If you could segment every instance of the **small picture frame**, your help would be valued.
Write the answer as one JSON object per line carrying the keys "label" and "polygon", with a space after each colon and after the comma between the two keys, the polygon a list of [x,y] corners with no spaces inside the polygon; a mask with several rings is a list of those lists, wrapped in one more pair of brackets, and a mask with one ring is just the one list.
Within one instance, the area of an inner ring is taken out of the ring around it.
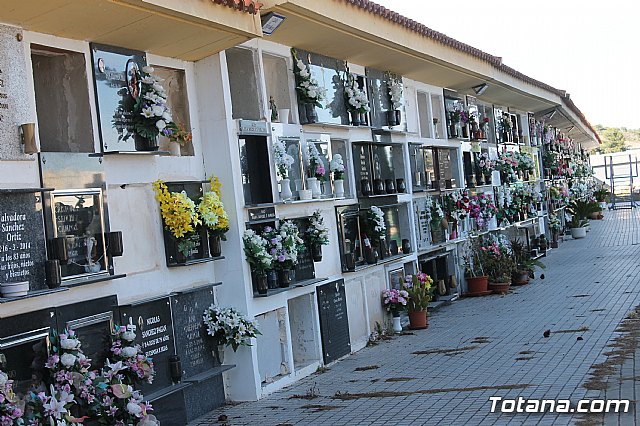
{"label": "small picture frame", "polygon": [[400,289],[405,278],[405,271],[403,267],[401,267],[394,269],[390,270],[388,274],[389,276],[389,287],[392,289]]}

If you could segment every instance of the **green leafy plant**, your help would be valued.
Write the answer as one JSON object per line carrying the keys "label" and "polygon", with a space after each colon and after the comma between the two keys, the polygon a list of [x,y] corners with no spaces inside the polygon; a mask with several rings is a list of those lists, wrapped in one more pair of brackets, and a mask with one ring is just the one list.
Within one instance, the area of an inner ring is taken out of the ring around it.
{"label": "green leafy plant", "polygon": [[572,216],[572,225],[574,222],[574,218],[576,217],[580,220],[584,220],[588,218],[592,213],[600,212],[600,207],[597,202],[589,201],[578,200],[573,201],[568,205],[567,210]]}
{"label": "green leafy plant", "polygon": [[527,272],[529,276],[533,275],[536,267],[543,269],[547,268],[543,263],[536,259],[532,259],[523,241],[518,238],[514,238],[509,241],[514,259],[516,263],[515,272]]}
{"label": "green leafy plant", "polygon": [[420,273],[413,275],[407,275],[403,284],[403,289],[407,291],[408,295],[408,299],[407,308],[409,312],[417,312],[426,311],[429,303],[432,299],[434,290],[433,283],[433,279],[428,275],[424,273]]}

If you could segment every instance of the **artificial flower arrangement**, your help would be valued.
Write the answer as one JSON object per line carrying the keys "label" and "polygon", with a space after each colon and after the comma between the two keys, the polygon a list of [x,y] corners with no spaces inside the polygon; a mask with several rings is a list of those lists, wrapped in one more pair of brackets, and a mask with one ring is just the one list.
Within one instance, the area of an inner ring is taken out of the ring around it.
{"label": "artificial flower arrangement", "polygon": [[445,216],[441,206],[437,199],[434,197],[427,197],[426,199],[427,205],[430,224],[432,230],[438,230],[441,226],[443,220]]}
{"label": "artificial flower arrangement", "polygon": [[267,249],[268,244],[267,240],[250,228],[243,233],[243,247],[246,258],[251,267],[252,271],[258,276],[267,276],[267,271],[272,269],[273,262],[273,258]]}
{"label": "artificial flower arrangement", "polygon": [[333,174],[334,180],[340,180],[344,179],[345,168],[343,160],[341,154],[334,154],[330,163],[330,170]]}
{"label": "artificial flower arrangement", "polygon": [[497,283],[510,283],[512,274],[515,270],[517,266],[511,247],[506,237],[501,235],[500,237],[492,236],[487,236],[483,244],[480,249],[483,253],[483,267],[484,271],[489,277],[490,282]]}
{"label": "artificial flower arrangement", "polygon": [[534,161],[531,155],[526,153],[520,153],[516,152],[514,155],[518,162],[518,166],[517,167],[521,172],[525,173],[533,173],[535,169]]}
{"label": "artificial flower arrangement", "polygon": [[276,170],[279,175],[282,179],[288,179],[289,170],[294,161],[293,157],[287,153],[285,145],[283,141],[279,140],[274,140],[273,144],[274,162],[276,166]]}
{"label": "artificial flower arrangement", "polygon": [[203,318],[204,323],[207,327],[207,333],[220,345],[231,346],[235,353],[240,346],[251,346],[250,339],[261,335],[256,322],[243,315],[233,307],[221,307],[213,304],[204,311]]}
{"label": "artificial flower arrangement", "polygon": [[323,217],[320,211],[318,210],[313,213],[309,219],[309,225],[306,231],[306,235],[309,242],[312,246],[319,245],[326,245],[329,243],[328,232],[328,228],[325,226]]}
{"label": "artificial flower arrangement", "polygon": [[226,241],[226,233],[229,229],[229,221],[228,216],[224,208],[224,205],[221,199],[221,185],[217,177],[213,176],[209,180],[211,192],[206,192],[201,198],[197,208],[198,214],[201,221],[209,230],[212,234]]}
{"label": "artificial flower arrangement", "polygon": [[470,210],[469,214],[471,218],[475,220],[476,224],[481,228],[485,227],[488,223],[497,213],[497,209],[494,204],[492,196],[481,193],[470,198]]}
{"label": "artificial flower arrangement", "polygon": [[370,111],[369,102],[366,94],[364,90],[360,88],[357,80],[354,75],[350,73],[348,67],[346,67],[346,77],[343,82],[344,86],[344,92],[346,107],[348,111],[363,114]]}
{"label": "artificial flower arrangement", "polygon": [[453,107],[453,108],[447,111],[447,115],[451,123],[454,124],[460,123],[462,119],[462,114],[464,110],[464,108],[460,105],[456,103]]}
{"label": "artificial flower arrangement", "polygon": [[443,199],[444,209],[449,219],[455,222],[463,221],[468,215],[471,209],[469,193],[466,189],[458,191],[454,191],[446,194]]}
{"label": "artificial flower arrangement", "polygon": [[112,336],[112,344],[110,350],[111,354],[110,359],[123,364],[127,368],[122,372],[128,384],[140,383],[144,382],[152,384],[155,374],[153,360],[145,355],[140,345],[135,343],[136,335],[134,326],[129,325],[127,326],[115,326]]}
{"label": "artificial flower arrangement", "polygon": [[13,381],[9,379],[8,375],[4,372],[0,370],[0,425],[7,426],[24,426],[23,411],[20,407],[20,401],[13,391]]}
{"label": "artificial flower arrangement", "polygon": [[148,412],[153,411],[150,404],[144,401],[144,395],[134,386],[144,383],[152,383],[155,373],[154,366],[152,360],[144,354],[140,346],[134,343],[136,337],[134,325],[116,326],[112,333],[112,343],[109,356],[102,370],[100,377],[96,379],[97,396],[100,402],[99,417],[99,423],[106,425],[117,424],[145,426],[159,426],[157,419]]}
{"label": "artificial flower arrangement", "polygon": [[420,272],[414,275],[406,275],[402,288],[407,292],[408,297],[407,307],[409,312],[415,312],[426,311],[433,294],[433,279],[425,273]]}
{"label": "artificial flower arrangement", "polygon": [[549,226],[552,233],[556,235],[560,233],[562,229],[562,225],[560,220],[558,216],[555,214],[550,214],[549,217]]}
{"label": "artificial flower arrangement", "polygon": [[167,105],[167,95],[165,90],[161,84],[162,80],[152,74],[155,70],[150,66],[145,66],[140,70],[137,68],[133,68],[135,76],[130,77],[140,82],[140,92],[137,97],[134,95],[135,102],[133,109],[133,124],[136,134],[146,139],[154,139],[159,135],[165,136],[174,141],[183,141],[190,138],[190,132],[183,127],[178,127],[173,121],[170,109]]}
{"label": "artificial flower arrangement", "polygon": [[488,153],[481,153],[475,157],[475,162],[476,166],[482,175],[487,176],[491,174],[496,167],[496,162],[490,159]]}
{"label": "artificial flower arrangement", "polygon": [[517,175],[516,171],[518,170],[519,162],[514,153],[510,152],[503,152],[498,158],[496,162],[496,169],[500,171],[503,182],[501,183],[511,183],[517,181]]}
{"label": "artificial flower arrangement", "polygon": [[298,264],[298,254],[306,250],[304,242],[300,236],[299,230],[293,222],[288,220],[283,220],[278,229],[266,226],[263,232],[263,236],[267,243],[266,249],[268,253],[272,258],[272,265],[279,270],[291,270]]}
{"label": "artificial flower arrangement", "polygon": [[392,109],[398,110],[402,107],[403,95],[403,89],[402,78],[397,75],[387,71],[387,83],[389,98]]}
{"label": "artificial flower arrangement", "polygon": [[322,102],[325,98],[326,89],[322,87],[318,84],[317,80],[312,77],[310,72],[304,62],[298,58],[296,50],[292,47],[291,51],[294,61],[293,71],[296,83],[296,91],[301,102],[305,104],[312,104],[319,108],[323,108]]}
{"label": "artificial flower arrangement", "polygon": [[162,180],[158,180],[153,183],[153,187],[156,193],[156,199],[160,205],[160,210],[163,221],[165,227],[178,242],[178,251],[187,258],[191,250],[195,248],[199,238],[196,234],[196,229],[202,222],[198,213],[195,202],[189,198],[187,194],[184,190],[180,192],[170,192],[165,184]]}
{"label": "artificial flower arrangement", "polygon": [[588,177],[593,175],[593,169],[585,162],[579,159],[574,160],[576,161],[571,161],[569,165],[570,168],[574,177]]}
{"label": "artificial flower arrangement", "polygon": [[398,316],[401,311],[405,310],[408,302],[409,295],[407,291],[403,289],[400,290],[396,289],[385,289],[382,293],[382,301],[384,308],[394,316]]}
{"label": "artificial flower arrangement", "polygon": [[371,206],[367,213],[368,227],[370,231],[372,237],[375,242],[379,244],[381,239],[382,240],[386,238],[386,226],[384,218],[384,213],[379,207],[375,206]]}
{"label": "artificial flower arrangement", "polygon": [[315,144],[313,143],[308,143],[307,146],[308,172],[309,177],[315,177],[320,181],[324,181],[326,172],[323,162]]}
{"label": "artificial flower arrangement", "polygon": [[488,133],[490,121],[490,118],[488,117],[484,117],[482,123],[483,131],[486,133]]}
{"label": "artificial flower arrangement", "polygon": [[481,250],[482,244],[481,238],[470,238],[463,246],[463,251],[461,256],[463,265],[465,278],[473,278],[486,277],[485,271],[483,265],[483,259],[485,251]]}

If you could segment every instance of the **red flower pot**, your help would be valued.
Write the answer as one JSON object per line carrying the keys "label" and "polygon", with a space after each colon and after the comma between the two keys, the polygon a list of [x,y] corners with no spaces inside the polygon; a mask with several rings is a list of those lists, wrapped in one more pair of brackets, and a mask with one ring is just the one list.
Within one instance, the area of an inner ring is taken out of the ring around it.
{"label": "red flower pot", "polygon": [[488,291],[488,276],[482,276],[480,277],[466,278],[467,285],[469,293],[482,293]]}
{"label": "red flower pot", "polygon": [[502,283],[489,283],[489,289],[493,291],[493,293],[498,294],[504,294],[508,293],[510,287],[510,283],[508,282],[504,282]]}
{"label": "red flower pot", "polygon": [[428,317],[426,309],[425,311],[408,312],[409,319],[410,323],[409,328],[415,330],[428,328]]}

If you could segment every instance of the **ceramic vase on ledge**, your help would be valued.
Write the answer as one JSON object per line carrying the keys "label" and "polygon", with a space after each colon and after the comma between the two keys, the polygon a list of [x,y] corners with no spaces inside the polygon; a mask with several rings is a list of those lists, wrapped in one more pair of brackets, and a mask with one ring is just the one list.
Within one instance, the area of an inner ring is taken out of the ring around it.
{"label": "ceramic vase on ledge", "polygon": [[320,198],[321,194],[321,192],[319,182],[317,178],[313,177],[309,178],[307,178],[307,185],[309,189],[312,193],[312,197],[315,199]]}
{"label": "ceramic vase on ledge", "polygon": [[399,313],[395,313],[394,311],[393,316],[393,331],[396,333],[400,333],[402,332],[401,319]]}
{"label": "ceramic vase on ledge", "polygon": [[291,199],[293,195],[291,189],[290,183],[290,179],[283,179],[280,184],[281,185],[281,189],[280,196],[283,201]]}
{"label": "ceramic vase on ledge", "polygon": [[334,193],[336,198],[339,198],[344,197],[344,180],[340,179],[336,180],[334,180]]}

